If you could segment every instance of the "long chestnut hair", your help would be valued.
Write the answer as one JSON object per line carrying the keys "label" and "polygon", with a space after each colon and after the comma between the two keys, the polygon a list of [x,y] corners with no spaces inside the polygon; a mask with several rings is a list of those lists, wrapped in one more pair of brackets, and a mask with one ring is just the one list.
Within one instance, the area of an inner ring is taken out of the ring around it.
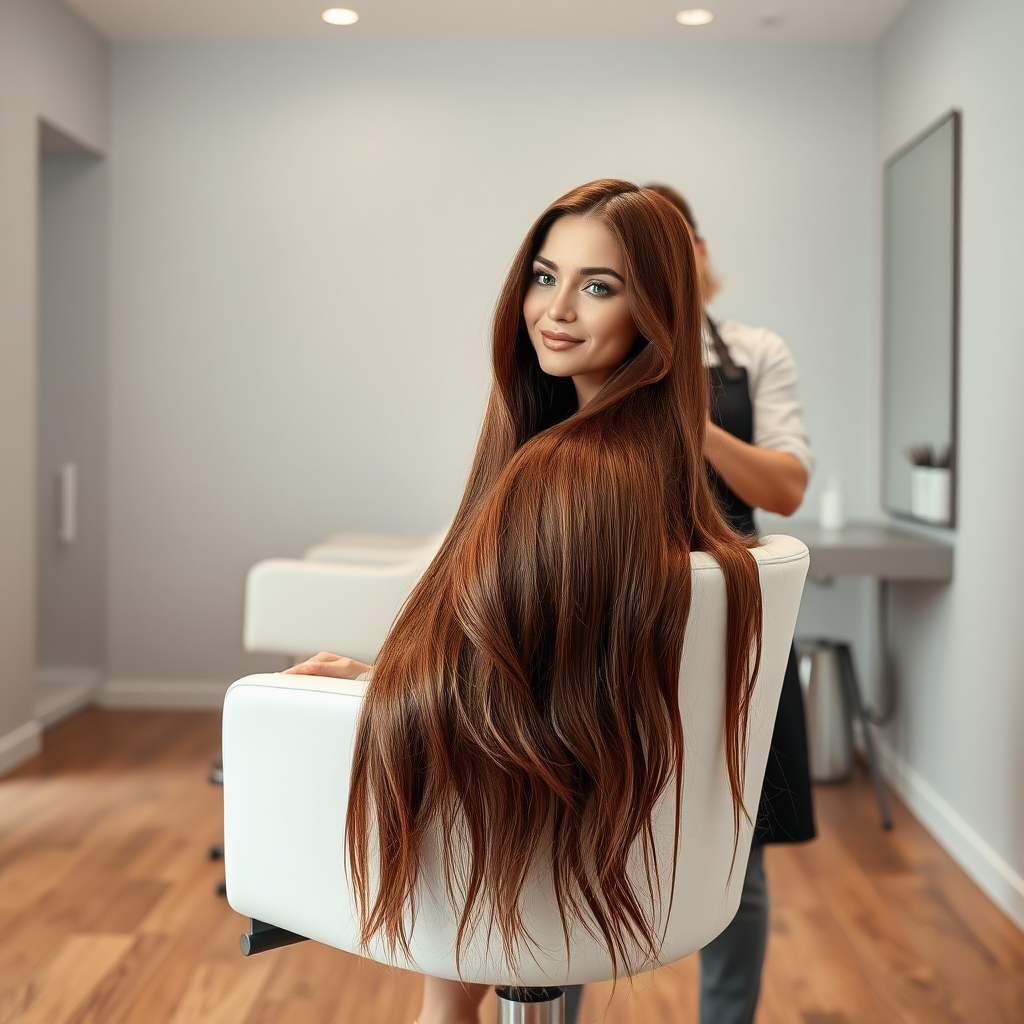
{"label": "long chestnut hair", "polygon": [[[749,701],[760,655],[761,603],[759,580],[750,544],[725,525],[709,488],[703,450],[710,384],[701,360],[701,305],[690,233],[680,213],[661,195],[620,180],[599,180],[573,190],[551,205],[534,224],[514,258],[493,318],[493,387],[467,487],[446,541],[402,609],[376,661],[358,729],[347,819],[347,851],[365,945],[376,936],[408,955],[422,845],[428,838],[439,851],[449,897],[459,921],[457,949],[478,925],[497,930],[510,963],[529,939],[520,914],[520,894],[540,856],[548,860],[565,939],[578,923],[606,945],[615,966],[636,966],[630,950],[652,959],[660,944],[650,893],[636,887],[626,871],[632,852],[641,851],[650,883],[655,858],[651,813],[667,786],[674,785],[677,840],[685,743],[678,703],[678,676],[691,595],[690,551],[710,551],[724,572],[728,601],[725,748],[737,835],[742,814],[743,769]],[[578,410],[572,379],[547,376],[540,368],[522,314],[534,260],[553,221],[565,215],[600,217],[621,245],[629,304],[640,335],[628,357],[584,408]]]}

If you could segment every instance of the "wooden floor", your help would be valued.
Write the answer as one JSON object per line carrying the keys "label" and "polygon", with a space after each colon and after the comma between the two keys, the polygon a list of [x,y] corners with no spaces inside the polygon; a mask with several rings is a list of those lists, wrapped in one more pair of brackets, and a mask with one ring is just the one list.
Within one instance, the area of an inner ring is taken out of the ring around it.
{"label": "wooden floor", "polygon": [[[221,792],[206,781],[209,757],[220,749],[216,714],[90,710],[46,734],[43,754],[0,782],[0,1024],[365,1024],[410,1024],[418,1004],[419,984],[416,976],[383,970],[335,950],[307,943],[245,959],[236,941],[245,924],[213,891],[221,866],[206,859],[206,847],[220,837]],[[860,777],[853,784],[816,790],[821,837],[805,847],[770,847],[767,860],[772,904],[771,936],[758,1024],[853,1024],[957,1022],[1012,1024],[1024,1023],[1024,937],[968,880],[897,802],[895,831],[882,833],[868,784]],[[625,984],[587,988],[580,1020],[616,1024],[661,1024],[696,1021],[696,964],[692,958]],[[481,1018],[493,1019],[493,995]]]}

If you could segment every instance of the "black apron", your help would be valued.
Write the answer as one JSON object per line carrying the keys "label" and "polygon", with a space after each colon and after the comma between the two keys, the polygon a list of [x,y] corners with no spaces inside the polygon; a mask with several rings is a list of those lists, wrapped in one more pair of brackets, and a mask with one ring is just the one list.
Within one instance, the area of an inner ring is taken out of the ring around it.
{"label": "black apron", "polygon": [[[811,789],[803,698],[794,650],[791,646],[762,791],[753,844],[807,841],[816,835]],[[708,317],[708,325],[720,362],[719,366],[709,368],[711,384],[711,420],[718,426],[744,442],[752,443],[754,414],[746,369],[733,363],[714,323]],[[739,533],[756,534],[752,508],[735,495],[709,465],[709,479],[725,518]]]}

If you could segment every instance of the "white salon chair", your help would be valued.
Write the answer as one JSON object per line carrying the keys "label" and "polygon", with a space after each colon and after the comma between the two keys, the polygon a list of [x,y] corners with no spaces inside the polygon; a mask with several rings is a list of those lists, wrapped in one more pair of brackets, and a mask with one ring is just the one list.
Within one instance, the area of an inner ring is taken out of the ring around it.
{"label": "white salon chair", "polygon": [[365,534],[339,534],[309,549],[302,559],[272,558],[257,563],[247,574],[244,611],[243,644],[247,651],[284,654],[301,659],[322,650],[336,651],[371,664],[398,610],[442,544],[448,528],[421,538]]}
{"label": "white salon chair", "polygon": [[387,565],[418,559],[431,552],[436,552],[448,531],[449,525],[427,536],[410,536],[348,532],[331,535],[326,541],[311,547],[304,553],[303,559],[354,564]]}
{"label": "white salon chair", "polygon": [[[573,929],[566,949],[549,882],[541,883],[524,893],[523,918],[537,945],[521,951],[519,965],[508,964],[495,935],[471,934],[457,971],[454,955],[456,920],[444,896],[444,882],[428,855],[424,862],[410,956],[391,957],[380,943],[360,949],[358,921],[346,874],[344,827],[354,738],[364,684],[308,676],[256,675],[234,682],[224,702],[223,736],[227,897],[234,910],[252,919],[251,931],[240,940],[247,955],[308,938],[385,963],[431,975],[499,986],[498,1012],[500,1021],[560,1021],[563,986],[606,980],[614,975],[607,951],[580,927]],[[710,555],[692,555],[693,595],[679,678],[679,698],[685,737],[683,804],[674,892],[671,876],[674,816],[671,786],[654,813],[662,900],[664,938],[656,962],[632,962],[634,972],[679,960],[705,945],[728,925],[738,906],[754,824],[743,819],[734,861],[734,824],[724,753],[724,692],[726,613],[724,577]],[[805,545],[789,537],[768,537],[755,549],[764,600],[764,652],[750,710],[743,799],[751,816],[756,813],[784,673],[809,559]],[[638,863],[636,881],[643,885],[643,866]]]}

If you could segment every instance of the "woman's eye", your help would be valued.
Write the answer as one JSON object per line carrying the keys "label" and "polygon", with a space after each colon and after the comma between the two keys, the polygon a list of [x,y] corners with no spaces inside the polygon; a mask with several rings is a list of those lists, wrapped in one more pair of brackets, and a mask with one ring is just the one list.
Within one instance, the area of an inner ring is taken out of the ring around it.
{"label": "woman's eye", "polygon": [[597,281],[592,281],[583,289],[595,296],[607,296],[613,294],[611,288],[603,282]]}
{"label": "woman's eye", "polygon": [[537,283],[544,286],[553,286],[555,283],[555,279],[553,275],[545,272],[535,272],[534,278]]}

